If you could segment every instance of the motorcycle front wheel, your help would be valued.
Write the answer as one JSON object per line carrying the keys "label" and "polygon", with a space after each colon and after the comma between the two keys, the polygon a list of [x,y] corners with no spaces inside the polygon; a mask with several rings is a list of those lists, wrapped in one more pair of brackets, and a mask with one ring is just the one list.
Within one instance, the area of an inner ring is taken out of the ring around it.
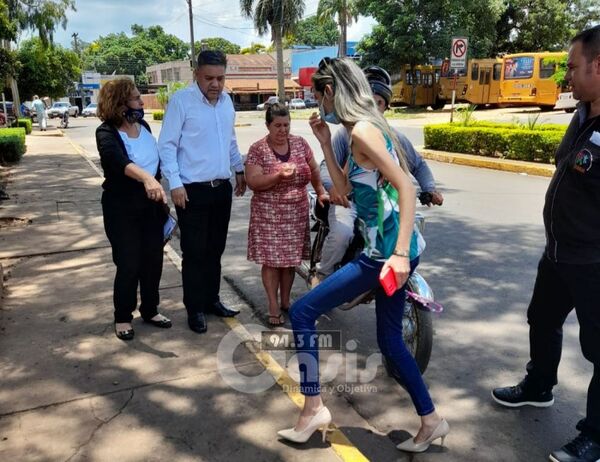
{"label": "motorcycle front wheel", "polygon": [[[431,312],[421,309],[413,299],[407,297],[405,303],[403,322],[403,337],[405,345],[415,360],[422,375],[427,368],[431,357],[433,338],[433,328]],[[384,357],[383,359],[385,367],[389,376],[395,379],[400,385],[404,386],[403,381],[400,375],[393,365]],[[409,279],[408,286],[408,290],[415,292],[416,288],[411,286],[411,282]]]}

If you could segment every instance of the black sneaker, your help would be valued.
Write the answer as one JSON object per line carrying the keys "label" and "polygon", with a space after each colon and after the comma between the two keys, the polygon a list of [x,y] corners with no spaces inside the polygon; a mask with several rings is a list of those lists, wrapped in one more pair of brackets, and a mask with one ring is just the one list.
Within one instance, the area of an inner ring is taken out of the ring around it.
{"label": "black sneaker", "polygon": [[600,445],[587,436],[581,434],[573,440],[565,445],[560,449],[552,452],[549,457],[549,460],[555,462],[596,462],[600,461]]}
{"label": "black sneaker", "polygon": [[507,407],[518,407],[528,405],[536,407],[548,407],[554,404],[554,399],[551,391],[537,392],[529,389],[525,386],[525,382],[523,379],[518,385],[509,387],[497,388],[492,391],[492,398],[498,403]]}

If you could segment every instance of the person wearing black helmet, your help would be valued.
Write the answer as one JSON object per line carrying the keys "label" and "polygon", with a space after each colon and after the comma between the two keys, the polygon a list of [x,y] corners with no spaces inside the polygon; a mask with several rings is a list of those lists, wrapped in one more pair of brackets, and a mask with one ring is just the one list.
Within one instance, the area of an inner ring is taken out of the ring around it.
{"label": "person wearing black helmet", "polygon": [[[321,164],[321,179],[330,196],[330,205],[328,218],[329,224],[329,232],[324,241],[322,252],[321,261],[317,266],[317,272],[310,281],[312,287],[318,285],[321,280],[332,274],[343,257],[354,235],[354,223],[356,219],[356,211],[347,197],[337,193],[334,186],[324,161]],[[417,153],[412,144],[398,129],[393,129],[398,141],[406,153],[406,158],[410,172],[417,181],[422,191],[430,193],[431,200],[427,205],[442,205],[444,196],[436,190],[435,182],[431,171],[421,155]],[[383,114],[388,107],[392,96],[391,79],[387,71],[378,66],[369,66],[363,70],[373,93],[378,109]],[[338,130],[332,138],[332,144],[338,163],[342,166],[346,163],[349,153],[349,144],[346,130]]]}

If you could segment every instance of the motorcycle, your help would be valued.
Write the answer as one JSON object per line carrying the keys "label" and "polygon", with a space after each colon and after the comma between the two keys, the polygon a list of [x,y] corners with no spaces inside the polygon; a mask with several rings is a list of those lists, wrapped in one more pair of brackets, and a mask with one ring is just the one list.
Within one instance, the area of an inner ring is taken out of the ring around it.
{"label": "motorcycle", "polygon": [[[415,359],[422,374],[426,370],[431,356],[433,337],[432,312],[441,312],[444,308],[434,301],[434,295],[431,288],[425,280],[418,272],[414,271],[407,281],[406,297],[403,320],[403,336],[405,344]],[[309,194],[311,230],[315,235],[312,240],[310,260],[302,262],[296,269],[296,273],[306,281],[309,286],[312,276],[316,274],[317,265],[320,261],[323,244],[329,231],[328,222],[328,213],[329,203],[322,206],[318,203],[317,196],[312,190]],[[354,237],[341,262],[337,265],[336,269],[355,259],[363,249],[364,242],[355,222]],[[341,310],[349,310],[360,304],[369,304],[375,297],[375,290],[373,289],[360,295],[353,300],[337,307]],[[423,234],[425,219],[423,214],[417,213],[415,219],[415,224]],[[390,363],[384,362],[389,375],[401,383],[401,380]],[[419,199],[422,204],[431,203],[431,194],[424,192],[419,195]]]}
{"label": "motorcycle", "polygon": [[68,110],[65,110],[61,117],[60,124],[60,128],[64,129],[68,128],[69,120],[69,115]]}

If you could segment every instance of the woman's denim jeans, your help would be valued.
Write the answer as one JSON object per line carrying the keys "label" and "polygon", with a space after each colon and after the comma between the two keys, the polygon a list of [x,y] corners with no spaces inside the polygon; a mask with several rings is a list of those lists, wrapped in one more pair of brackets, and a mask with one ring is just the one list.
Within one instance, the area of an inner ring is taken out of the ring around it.
{"label": "woman's denim jeans", "polygon": [[[397,291],[390,297],[386,295],[379,283],[379,276],[383,263],[362,255],[358,258],[341,268],[293,304],[290,310],[290,317],[294,333],[301,379],[301,393],[307,396],[314,396],[320,394],[318,348],[311,347],[310,339],[315,339],[315,323],[319,316],[371,289],[376,288],[376,312],[378,345],[382,353],[398,372],[410,396],[419,415],[427,415],[434,411],[434,406],[417,365],[404,343],[402,333],[402,323],[405,301],[405,287]],[[411,272],[418,265],[418,258],[411,262]]]}

